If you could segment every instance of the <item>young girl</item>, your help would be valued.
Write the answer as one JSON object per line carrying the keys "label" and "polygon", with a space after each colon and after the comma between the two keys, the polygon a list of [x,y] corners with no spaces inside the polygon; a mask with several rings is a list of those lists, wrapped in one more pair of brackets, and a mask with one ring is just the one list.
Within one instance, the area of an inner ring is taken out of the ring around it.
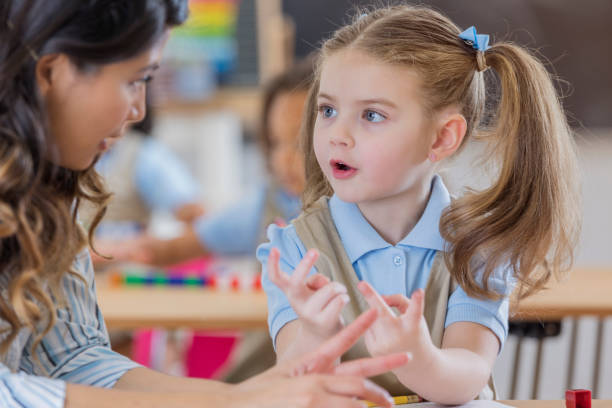
{"label": "young girl", "polygon": [[[415,361],[376,381],[395,395],[415,393],[425,399],[446,404],[461,404],[479,395],[482,399],[495,397],[490,372],[507,336],[508,296],[515,286],[522,297],[542,287],[551,276],[567,269],[579,227],[577,183],[572,138],[550,78],[543,65],[527,51],[511,43],[501,42],[488,47],[488,36],[478,35],[473,27],[463,32],[443,15],[424,7],[397,6],[364,13],[350,25],[342,28],[323,44],[317,74],[307,102],[304,133],[307,182],[304,198],[305,212],[287,228],[269,227],[270,243],[260,246],[257,256],[264,265],[264,287],[268,295],[270,332],[280,361],[312,350],[369,306],[378,309],[383,316],[366,335],[365,341],[343,356],[347,359],[396,351],[412,351]],[[458,152],[472,135],[485,136],[500,167],[496,182],[483,192],[471,191],[453,200],[436,171],[438,164]],[[485,123],[485,72],[488,68],[499,80],[500,97],[495,111]],[[314,264],[319,273],[307,277]]]}
{"label": "young girl", "polygon": [[111,351],[104,322],[96,303],[93,272],[87,250],[88,238],[76,220],[82,200],[99,204],[98,220],[108,196],[92,166],[96,158],[121,136],[126,126],[144,118],[145,85],[158,65],[169,28],[186,19],[187,0],[4,0],[0,5],[0,403],[2,407],[23,407],[174,406],[242,407],[315,406],[359,407],[356,396],[390,406],[385,392],[362,378],[407,363],[406,353],[365,362],[365,368],[355,364],[334,368],[331,361],[348,347],[373,323],[377,313],[369,313],[319,350],[320,356],[313,355],[279,366],[238,386],[166,376],[141,367]]}

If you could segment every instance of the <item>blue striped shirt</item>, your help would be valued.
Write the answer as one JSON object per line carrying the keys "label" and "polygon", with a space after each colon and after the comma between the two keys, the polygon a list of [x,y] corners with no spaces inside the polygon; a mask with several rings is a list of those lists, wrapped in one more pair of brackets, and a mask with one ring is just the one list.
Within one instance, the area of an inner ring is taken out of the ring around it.
{"label": "blue striped shirt", "polygon": [[[22,330],[11,345],[7,354],[2,356],[0,362],[0,407],[64,407],[66,382],[109,388],[127,371],[141,366],[110,349],[110,342],[103,318],[97,303],[93,269],[88,250],[83,250],[76,258],[72,268],[84,278],[85,283],[78,278],[69,274],[64,275],[62,283],[66,298],[66,304],[57,308],[57,322],[32,353],[31,349],[35,336],[26,329]],[[5,327],[7,322],[0,320],[0,325]],[[40,365],[35,361],[37,355]]]}

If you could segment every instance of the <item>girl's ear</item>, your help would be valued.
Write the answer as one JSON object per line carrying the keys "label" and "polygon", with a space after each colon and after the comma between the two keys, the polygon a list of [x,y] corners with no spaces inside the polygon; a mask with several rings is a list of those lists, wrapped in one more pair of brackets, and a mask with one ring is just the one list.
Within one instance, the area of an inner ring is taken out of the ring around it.
{"label": "girl's ear", "polygon": [[452,155],[461,145],[467,129],[467,123],[465,117],[458,112],[441,114],[438,123],[434,141],[431,147],[429,157],[431,161],[438,161],[446,158]]}
{"label": "girl's ear", "polygon": [[43,99],[46,99],[52,89],[56,88],[60,85],[65,85],[67,81],[74,78],[74,68],[66,55],[62,54],[48,54],[40,57],[36,64],[35,73],[38,88]]}

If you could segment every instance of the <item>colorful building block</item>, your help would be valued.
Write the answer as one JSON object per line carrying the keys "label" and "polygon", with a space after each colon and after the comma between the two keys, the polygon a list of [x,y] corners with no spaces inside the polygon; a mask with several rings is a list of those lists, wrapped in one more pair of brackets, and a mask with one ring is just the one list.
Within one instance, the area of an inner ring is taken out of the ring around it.
{"label": "colorful building block", "polygon": [[573,390],[566,390],[565,396],[566,404],[566,408],[591,408],[591,391],[583,389],[577,389]]}

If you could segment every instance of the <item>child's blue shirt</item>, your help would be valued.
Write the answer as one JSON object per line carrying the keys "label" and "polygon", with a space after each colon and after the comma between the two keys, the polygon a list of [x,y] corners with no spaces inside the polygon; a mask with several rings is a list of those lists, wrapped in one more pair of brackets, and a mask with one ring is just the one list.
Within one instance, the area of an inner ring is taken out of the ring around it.
{"label": "child's blue shirt", "polygon": [[273,194],[272,199],[275,205],[281,212],[285,222],[289,222],[299,214],[301,209],[301,203],[300,198],[281,189],[277,189],[270,191],[270,187],[262,186],[253,194],[248,195],[245,199],[226,209],[216,214],[201,217],[195,222],[194,227],[199,240],[205,248],[214,253],[222,255],[253,255],[263,235],[262,226],[265,208],[266,197],[269,191]]}
{"label": "child's blue shirt", "polygon": [[[335,195],[329,200],[330,213],[351,263],[359,279],[367,281],[380,293],[385,295],[399,293],[409,296],[418,288],[425,289],[436,252],[444,250],[445,242],[439,231],[439,223],[443,210],[452,202],[449,193],[439,176],[435,176],[432,182],[431,194],[423,214],[411,232],[395,246],[386,242],[364,218],[356,204],[344,202]],[[297,317],[283,292],[270,281],[267,274],[267,259],[271,248],[276,247],[281,252],[280,269],[291,274],[307,251],[292,225],[282,228],[272,224],[268,229],[269,242],[261,245],[257,250],[257,257],[263,266],[263,286],[268,298],[268,321],[271,338],[275,340],[278,333],[283,326]],[[516,281],[507,270],[499,270],[489,278],[489,287],[506,296],[496,301],[471,298],[459,286],[449,298],[445,327],[456,322],[465,321],[477,323],[489,328],[498,338],[502,346],[507,336],[509,306],[508,297]]]}

